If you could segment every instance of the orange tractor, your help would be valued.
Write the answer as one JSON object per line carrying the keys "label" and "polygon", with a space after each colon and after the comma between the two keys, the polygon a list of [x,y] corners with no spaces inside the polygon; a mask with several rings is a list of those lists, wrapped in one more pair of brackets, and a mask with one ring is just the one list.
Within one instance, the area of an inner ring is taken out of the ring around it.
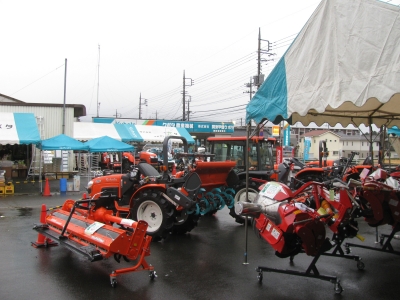
{"label": "orange tractor", "polygon": [[[168,172],[168,157],[165,155],[163,164],[160,168],[161,173],[148,163],[142,162],[133,167],[128,174],[113,174],[97,177],[90,181],[88,185],[89,194],[118,216],[135,220],[143,220],[148,223],[147,234],[153,237],[155,241],[165,238],[171,233],[184,233],[189,232],[196,227],[200,216],[209,213],[213,213],[226,205],[233,206],[233,191],[228,189],[227,180],[234,181],[236,177],[234,171],[230,172],[236,163],[230,162],[222,163],[200,162],[192,164],[192,170],[189,169],[177,176],[172,173]],[[169,139],[178,137],[166,137],[163,144],[163,152],[167,153]],[[186,139],[180,137],[184,145],[184,151],[186,154],[188,148]]]}

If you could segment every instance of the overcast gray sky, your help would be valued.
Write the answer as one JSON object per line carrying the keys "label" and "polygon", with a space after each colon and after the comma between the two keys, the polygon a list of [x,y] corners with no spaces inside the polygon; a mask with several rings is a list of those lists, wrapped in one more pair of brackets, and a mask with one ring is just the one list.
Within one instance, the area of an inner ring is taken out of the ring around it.
{"label": "overcast gray sky", "polygon": [[[85,104],[89,118],[97,115],[97,103],[100,102],[99,113],[100,117],[110,117],[118,113],[124,118],[137,118],[140,92],[149,105],[143,107],[141,118],[182,119],[183,70],[194,81],[194,85],[185,89],[191,97],[190,110],[190,120],[241,122],[245,117],[245,108],[250,96],[245,85],[257,71],[258,30],[261,29],[261,38],[270,42],[272,47],[271,51],[273,60],[262,64],[263,73],[268,74],[318,5],[320,0],[243,1],[213,0],[192,1],[186,0],[153,1],[119,0],[110,1],[74,0],[67,1],[23,0],[0,0],[0,22],[2,45],[0,53],[0,93],[26,102],[63,103],[65,63],[67,58],[66,104]],[[263,41],[262,48],[266,49],[267,43]],[[400,0],[390,2],[399,5]]]}

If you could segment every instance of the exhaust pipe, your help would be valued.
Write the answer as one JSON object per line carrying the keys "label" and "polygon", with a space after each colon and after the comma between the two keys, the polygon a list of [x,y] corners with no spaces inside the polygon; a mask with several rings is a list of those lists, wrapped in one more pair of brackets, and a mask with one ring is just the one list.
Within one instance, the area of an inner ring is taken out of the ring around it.
{"label": "exhaust pipe", "polygon": [[235,206],[235,211],[237,215],[246,216],[257,218],[258,218],[263,211],[263,207],[261,205],[249,202],[238,202]]}

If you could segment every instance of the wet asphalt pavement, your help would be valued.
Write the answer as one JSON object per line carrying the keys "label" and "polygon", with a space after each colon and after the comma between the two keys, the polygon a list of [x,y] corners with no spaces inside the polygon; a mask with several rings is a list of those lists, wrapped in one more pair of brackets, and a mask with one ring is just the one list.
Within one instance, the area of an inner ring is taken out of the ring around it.
{"label": "wet asphalt pavement", "polygon": [[[198,226],[189,234],[178,236],[171,235],[164,241],[151,243],[151,255],[145,259],[155,267],[157,278],[150,280],[148,271],[118,275],[118,288],[112,288],[109,279],[111,270],[131,265],[123,261],[119,264],[112,259],[92,262],[62,246],[43,249],[32,248],[31,243],[37,240],[37,233],[31,228],[39,222],[41,203],[50,207],[61,205],[67,198],[78,200],[82,192],[68,192],[65,196],[56,192],[50,197],[44,197],[35,192],[24,192],[0,198],[0,299],[6,300],[11,299],[142,299],[276,299],[397,299],[399,293],[400,257],[396,255],[352,247],[352,254],[360,255],[365,265],[365,270],[358,270],[355,261],[342,258],[322,256],[317,263],[317,268],[321,274],[337,276],[344,290],[341,295],[335,294],[333,284],[323,280],[269,272],[264,272],[263,281],[259,284],[255,268],[259,266],[304,271],[308,266],[312,258],[302,254],[296,255],[293,266],[288,259],[277,258],[271,246],[255,236],[249,226],[248,231],[247,264],[245,264],[245,226],[235,223],[225,207],[215,215],[201,218]],[[360,233],[366,238],[364,243],[356,239],[349,239],[349,243],[379,246],[375,243],[375,230],[359,220]],[[380,227],[379,233],[389,233],[391,227],[387,225]],[[392,244],[396,250],[400,250],[400,240],[394,240]],[[52,186],[52,192],[56,191],[58,187]]]}

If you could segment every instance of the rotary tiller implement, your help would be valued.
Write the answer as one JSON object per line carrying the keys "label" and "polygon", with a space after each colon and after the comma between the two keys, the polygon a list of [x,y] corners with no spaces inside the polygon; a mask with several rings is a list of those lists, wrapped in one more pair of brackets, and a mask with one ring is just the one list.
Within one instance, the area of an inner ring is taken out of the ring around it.
{"label": "rotary tiller implement", "polygon": [[[213,214],[217,211],[223,209],[226,205],[230,210],[234,205],[234,199],[235,191],[227,186],[233,185],[232,182],[237,182],[237,177],[235,173],[232,169],[235,167],[236,163],[231,161],[222,162],[218,162],[196,161],[193,167],[189,172],[194,172],[201,178],[201,187],[198,192],[197,203],[187,212],[190,214],[202,215]],[[183,174],[185,172],[181,172],[178,176]]]}
{"label": "rotary tiller implement", "polygon": [[148,225],[145,221],[137,221],[116,217],[113,212],[103,207],[95,208],[95,204],[97,200],[90,199],[78,200],[80,201],[66,200],[61,208],[46,210],[46,206],[42,204],[42,210],[39,225],[35,225],[33,229],[38,232],[38,240],[31,245],[37,248],[57,245],[56,241],[73,251],[87,257],[92,262],[108,258],[113,256],[119,264],[121,258],[127,262],[136,260],[135,265],[130,267],[118,269],[111,272],[110,276],[110,280],[112,287],[116,287],[117,281],[116,277],[121,274],[148,270],[150,273],[150,279],[156,278],[154,267],[150,265],[146,262],[145,257],[150,255],[150,245],[152,237],[147,235],[146,232]]}
{"label": "rotary tiller implement", "polygon": [[[294,196],[289,187],[284,184],[277,182],[268,182],[262,189],[253,203],[242,202],[237,205],[236,210],[238,215],[245,215],[253,217],[253,228],[257,235],[269,243],[274,249],[277,256],[282,258],[289,257],[292,261],[294,256],[302,252],[314,257],[307,270],[303,272],[279,269],[260,266],[256,268],[258,275],[258,280],[261,282],[263,278],[263,272],[274,272],[318,279],[334,283],[336,293],[341,293],[343,290],[337,277],[333,276],[320,274],[316,266],[317,261],[322,254],[332,248],[332,244],[325,236],[325,224],[332,220],[332,214],[327,213],[322,215],[315,210],[302,203],[292,201]],[[308,182],[305,188],[311,185],[317,186],[322,184],[313,182]],[[316,187],[312,188],[317,191]]]}
{"label": "rotary tiller implement", "polygon": [[381,248],[367,246],[356,244],[346,243],[346,247],[349,252],[350,246],[400,255],[400,251],[395,251],[391,244],[391,242],[394,237],[395,233],[400,231],[400,194],[399,185],[397,179],[390,177],[386,171],[382,169],[378,169],[363,180],[362,186],[358,188],[358,197],[361,209],[361,214],[370,227],[376,227],[387,224],[392,226],[392,232],[388,235],[381,234],[380,241]]}
{"label": "rotary tiller implement", "polygon": [[[355,186],[351,183],[347,184],[339,179],[338,178],[321,183],[307,183],[300,191],[300,195],[297,190],[294,194],[292,201],[304,203],[317,211],[321,214],[328,214],[332,217],[328,220],[327,225],[333,233],[331,241],[333,249],[332,252],[324,252],[320,255],[328,256],[332,256],[355,260],[357,263],[357,268],[361,270],[365,267],[361,259],[358,255],[351,255],[347,247],[345,252],[342,248],[342,244],[346,238],[352,238],[356,237],[363,241],[364,239],[358,232],[358,223],[353,219],[359,216],[360,212],[360,207],[350,191]],[[330,191],[325,187],[330,186]],[[312,189],[306,189],[311,185]]]}

